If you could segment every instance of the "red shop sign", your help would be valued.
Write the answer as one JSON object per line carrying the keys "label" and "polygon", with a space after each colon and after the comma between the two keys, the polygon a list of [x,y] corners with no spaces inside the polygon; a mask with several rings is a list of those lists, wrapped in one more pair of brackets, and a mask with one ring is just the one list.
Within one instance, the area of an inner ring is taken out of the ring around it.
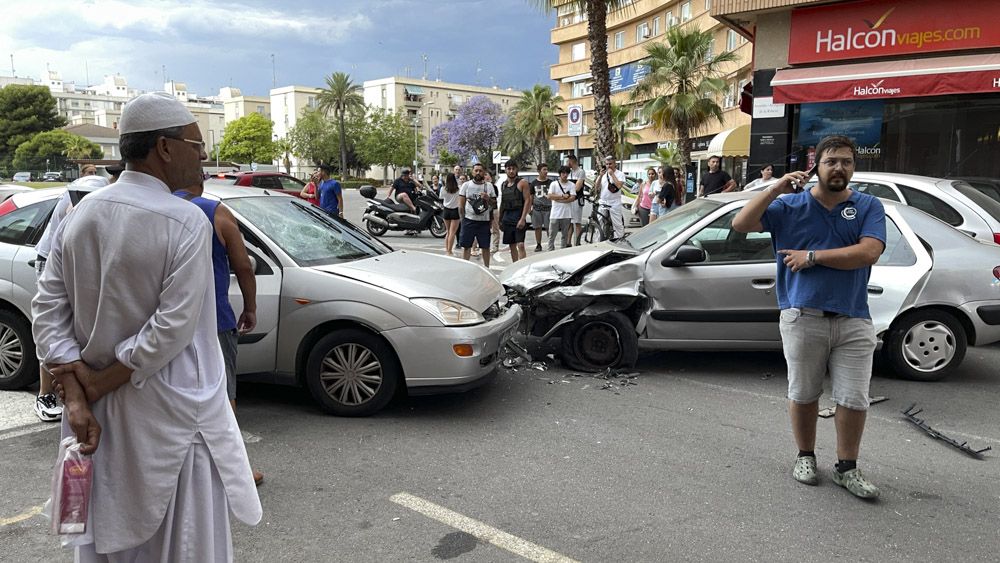
{"label": "red shop sign", "polygon": [[792,10],[788,57],[791,64],[876,57],[884,56],[1000,47],[1000,2],[993,0],[964,0],[960,2],[935,0],[867,0]]}

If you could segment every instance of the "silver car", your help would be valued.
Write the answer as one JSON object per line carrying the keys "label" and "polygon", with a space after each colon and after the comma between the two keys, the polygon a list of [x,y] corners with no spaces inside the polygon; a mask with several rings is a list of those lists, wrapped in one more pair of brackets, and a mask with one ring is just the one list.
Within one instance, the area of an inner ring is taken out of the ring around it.
{"label": "silver car", "polygon": [[[734,193],[701,198],[683,206],[618,243],[603,243],[536,255],[508,267],[500,277],[511,297],[525,309],[524,329],[542,338],[560,337],[563,362],[580,371],[632,364],[640,349],[721,350],[780,350],[776,295],[776,260],[769,233],[742,234],[731,228],[734,216],[754,194]],[[1000,341],[1000,246],[975,240],[916,208],[886,202],[887,247],[873,270],[868,290],[871,313],[880,342],[881,355],[900,376],[917,380],[939,380],[961,364],[968,345],[981,346]]]}
{"label": "silver car", "polygon": [[[499,280],[482,267],[462,260],[418,252],[394,251],[348,222],[334,218],[302,200],[253,188],[210,186],[205,196],[224,201],[237,218],[256,272],[258,324],[253,333],[240,336],[237,371],[240,379],[306,386],[323,409],[331,414],[355,416],[372,414],[385,406],[398,390],[414,394],[459,391],[481,385],[497,368],[500,352],[519,326],[520,307],[508,303]],[[14,195],[0,212],[0,389],[23,388],[38,378],[29,325],[30,301],[35,292],[34,246],[62,189],[54,189]],[[237,313],[241,310],[242,298],[234,275],[229,296]]]}

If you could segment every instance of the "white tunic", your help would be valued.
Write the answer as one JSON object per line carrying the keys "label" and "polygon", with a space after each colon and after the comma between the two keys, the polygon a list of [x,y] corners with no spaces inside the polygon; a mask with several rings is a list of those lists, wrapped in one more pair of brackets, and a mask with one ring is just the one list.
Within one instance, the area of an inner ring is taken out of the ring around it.
{"label": "white tunic", "polygon": [[[205,442],[224,486],[230,509],[239,520],[254,526],[263,516],[241,435],[226,394],[223,360],[217,337],[211,255],[211,227],[204,213],[196,206],[173,195],[164,183],[146,174],[126,170],[116,184],[87,196],[55,231],[51,252],[33,304],[35,342],[45,363],[61,364],[81,359],[97,370],[119,361],[135,371],[130,381],[91,406],[103,431],[95,459],[89,531],[74,544],[94,543],[98,554],[131,549],[149,540],[160,527],[192,444]],[[63,435],[70,432],[64,417]]]}

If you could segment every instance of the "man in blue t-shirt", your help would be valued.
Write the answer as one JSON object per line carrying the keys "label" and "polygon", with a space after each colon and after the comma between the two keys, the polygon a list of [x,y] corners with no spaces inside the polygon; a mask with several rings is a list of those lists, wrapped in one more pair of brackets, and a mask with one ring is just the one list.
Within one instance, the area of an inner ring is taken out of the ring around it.
{"label": "man in blue t-shirt", "polygon": [[822,139],[816,148],[818,183],[808,191],[798,191],[810,177],[804,172],[791,172],[748,202],[733,220],[733,229],[742,232],[770,231],[777,257],[777,295],[780,310],[780,329],[788,370],[789,411],[793,433],[799,451],[792,473],[795,480],[810,485],[817,485],[815,446],[819,399],[823,392],[823,379],[829,372],[836,409],[837,453],[839,460],[832,474],[833,481],[860,498],[876,498],[880,492],[856,467],[865,422],[873,356],[877,341],[867,302],[867,286],[872,268],[884,250],[886,235],[884,207],[878,198],[849,189],[857,154],[855,145],[847,137],[833,136]]}
{"label": "man in blue t-shirt", "polygon": [[343,217],[343,198],[341,185],[337,180],[330,177],[333,171],[332,166],[326,165],[320,165],[320,172],[321,183],[318,189],[319,195],[319,206],[332,215],[336,216]]}

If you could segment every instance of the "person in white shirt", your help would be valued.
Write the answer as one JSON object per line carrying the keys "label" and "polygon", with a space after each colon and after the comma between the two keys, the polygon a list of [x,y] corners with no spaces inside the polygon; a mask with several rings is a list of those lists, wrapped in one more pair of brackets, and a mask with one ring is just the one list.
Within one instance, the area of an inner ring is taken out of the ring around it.
{"label": "person in white shirt", "polygon": [[624,219],[622,205],[622,196],[621,191],[624,187],[625,177],[624,173],[617,169],[615,158],[611,156],[605,157],[606,169],[597,179],[596,186],[600,194],[599,204],[601,213],[608,213],[613,229],[612,238],[617,240],[624,236]]}
{"label": "person in white shirt", "polygon": [[744,187],[744,191],[752,191],[759,186],[765,185],[772,181],[773,179],[774,168],[772,164],[766,164],[760,169],[761,177],[750,182]]}
{"label": "person in white shirt", "polygon": [[582,232],[582,221],[583,207],[585,203],[585,183],[586,174],[584,170],[580,167],[578,159],[574,153],[567,156],[567,165],[570,169],[570,173],[568,179],[574,182],[576,191],[574,205],[571,209],[571,223],[575,230],[574,245],[579,246],[581,242]]}
{"label": "person in white shirt", "polygon": [[117,183],[87,196],[54,232],[51,251],[33,303],[33,334],[38,350],[64,398],[63,437],[74,435],[83,445],[82,452],[93,456],[93,480],[86,533],[71,538],[76,561],[231,561],[233,556],[229,514],[252,526],[261,521],[262,511],[239,427],[228,401],[223,358],[217,334],[211,246],[212,229],[207,217],[197,206],[173,195],[170,189],[202,181],[201,163],[208,155],[196,120],[183,104],[165,92],[140,95],[126,103],[119,121],[120,149],[127,167]]}
{"label": "person in white shirt", "polygon": [[573,245],[571,244],[573,226],[571,222],[573,217],[572,212],[573,207],[578,207],[575,202],[576,198],[575,183],[569,180],[571,169],[567,166],[563,166],[558,169],[559,178],[550,184],[547,197],[552,203],[552,208],[550,214],[550,223],[548,243],[548,250],[554,250],[556,234],[561,232],[562,240],[562,248],[567,248]]}

